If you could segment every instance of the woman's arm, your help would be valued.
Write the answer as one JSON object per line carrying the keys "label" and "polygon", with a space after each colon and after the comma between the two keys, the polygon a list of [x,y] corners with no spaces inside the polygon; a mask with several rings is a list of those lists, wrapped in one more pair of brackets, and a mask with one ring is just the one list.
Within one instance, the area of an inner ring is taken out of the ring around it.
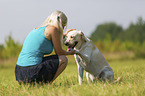
{"label": "woman's arm", "polygon": [[[48,26],[50,27],[46,27],[45,33],[47,33],[51,34],[49,36],[50,39],[50,36],[54,47],[54,49],[57,55],[71,55],[75,54],[75,50],[70,51],[68,52],[62,49],[62,47],[60,39],[60,33],[57,28],[56,28],[53,26]],[[47,38],[47,37],[45,34],[46,38]],[[49,31],[50,32],[48,32],[48,31]]]}

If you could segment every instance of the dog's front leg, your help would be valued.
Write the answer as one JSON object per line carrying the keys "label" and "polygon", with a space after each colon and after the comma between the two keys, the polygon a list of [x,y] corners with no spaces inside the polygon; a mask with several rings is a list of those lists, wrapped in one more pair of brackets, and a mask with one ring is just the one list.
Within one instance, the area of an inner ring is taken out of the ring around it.
{"label": "dog's front leg", "polygon": [[84,69],[79,65],[78,66],[79,78],[78,77],[79,81],[79,85],[81,85],[83,80],[83,73]]}
{"label": "dog's front leg", "polygon": [[79,84],[80,85],[81,85],[83,80],[83,70],[84,70],[82,66],[81,65],[82,63],[79,57],[75,54],[74,56],[78,67],[78,74],[79,78],[78,76]]}

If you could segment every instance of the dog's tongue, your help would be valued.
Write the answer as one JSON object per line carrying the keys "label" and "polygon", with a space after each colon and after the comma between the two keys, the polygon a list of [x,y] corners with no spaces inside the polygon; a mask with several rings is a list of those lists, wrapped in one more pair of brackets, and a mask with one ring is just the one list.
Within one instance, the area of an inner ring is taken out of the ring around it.
{"label": "dog's tongue", "polygon": [[67,52],[72,50],[72,48],[68,48],[67,51]]}

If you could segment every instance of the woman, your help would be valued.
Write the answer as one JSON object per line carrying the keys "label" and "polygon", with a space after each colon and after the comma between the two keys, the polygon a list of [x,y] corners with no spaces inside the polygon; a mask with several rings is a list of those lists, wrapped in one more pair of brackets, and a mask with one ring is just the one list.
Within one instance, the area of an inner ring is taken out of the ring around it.
{"label": "woman", "polygon": [[[48,17],[42,25],[42,26],[36,28],[31,31],[26,38],[24,42],[23,47],[19,56],[18,59],[15,70],[16,79],[19,83],[23,82],[24,83],[31,83],[35,82],[38,83],[42,82],[47,83],[52,83],[63,71],[67,65],[68,61],[66,56],[64,55],[71,55],[75,54],[75,50],[70,51],[68,52],[63,50],[62,48],[63,30],[67,23],[67,19],[66,15],[62,12],[61,11],[58,11],[54,12],[49,16]],[[56,54],[57,55],[53,55],[45,57],[43,56],[52,52],[53,48],[53,46]],[[68,30],[69,31],[73,29]]]}

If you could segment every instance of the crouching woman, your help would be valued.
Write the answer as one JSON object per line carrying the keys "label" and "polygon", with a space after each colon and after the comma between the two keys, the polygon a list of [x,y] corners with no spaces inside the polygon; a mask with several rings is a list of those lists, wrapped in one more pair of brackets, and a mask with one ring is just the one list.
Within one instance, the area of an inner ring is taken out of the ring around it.
{"label": "crouching woman", "polygon": [[[72,50],[68,52],[62,49],[63,30],[67,23],[67,18],[65,14],[63,12],[59,11],[55,11],[49,16],[48,17],[42,25],[38,27],[33,29],[28,35],[25,40],[21,51],[19,55],[15,69],[15,73],[16,79],[19,83],[34,83],[32,82],[40,83],[44,82],[45,83],[51,83],[63,72],[67,65],[68,61],[67,57],[64,55],[71,55],[75,54],[75,50]],[[56,54],[47,56],[48,57],[44,57],[44,55],[53,53],[52,52],[53,48],[54,48]]]}

